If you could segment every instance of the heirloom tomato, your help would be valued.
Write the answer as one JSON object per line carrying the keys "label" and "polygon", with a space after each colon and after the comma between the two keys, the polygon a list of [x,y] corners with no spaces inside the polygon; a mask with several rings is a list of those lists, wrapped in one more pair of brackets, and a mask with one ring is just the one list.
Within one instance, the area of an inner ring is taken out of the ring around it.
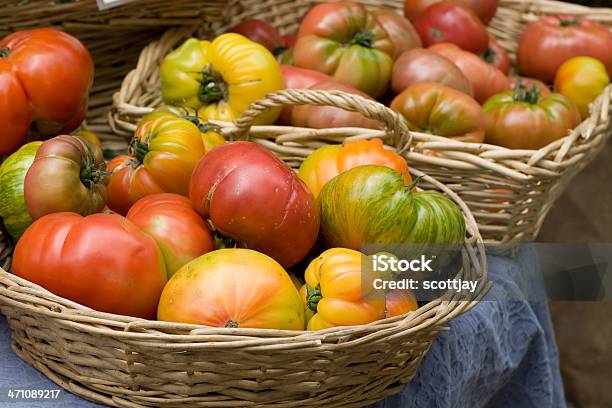
{"label": "heirloom tomato", "polygon": [[290,47],[284,37],[280,34],[276,28],[264,21],[257,19],[248,19],[250,20],[245,20],[227,31],[230,32],[240,34],[257,43],[261,44],[273,54],[279,62],[285,63],[289,63],[292,57],[291,54]]}
{"label": "heirloom tomato", "polygon": [[510,86],[508,79],[500,70],[484,61],[474,54],[463,50],[453,44],[444,43],[431,46],[429,49],[445,57],[453,62],[463,73],[468,79],[473,87],[475,99],[482,104],[489,98],[494,95],[509,90]]}
{"label": "heirloom tomato", "polygon": [[507,76],[510,70],[510,59],[508,54],[506,50],[499,44],[495,38],[491,35],[490,37],[488,49],[480,55],[483,60],[488,63],[492,65],[498,69]]}
{"label": "heirloom tomato", "polygon": [[509,77],[510,86],[510,90],[515,90],[519,85],[523,85],[524,88],[531,90],[535,86],[537,90],[540,94],[540,96],[545,96],[551,93],[551,89],[547,85],[541,81],[537,79],[525,77],[518,76],[514,75]]}
{"label": "heirloom tomato", "polygon": [[517,54],[517,63],[520,73],[541,80],[547,83],[552,83],[559,68],[565,61],[578,56],[588,56],[598,59],[603,62],[607,69],[608,74],[612,74],[612,33],[607,27],[587,19],[576,16],[545,16],[539,20],[531,23],[526,27],[520,39]]}
{"label": "heirloom tomato", "polygon": [[12,272],[16,275],[41,286],[57,295],[99,311],[150,319],[155,317],[158,300],[167,279],[163,256],[154,240],[131,222],[119,215],[99,213],[83,217],[75,213],[54,213],[40,218],[27,229],[17,244],[12,265]]}
{"label": "heirloom tomato", "polygon": [[59,133],[69,132],[77,128],[85,117],[87,110],[88,94],[93,81],[94,66],[90,54],[80,41],[66,33],[46,28],[41,28],[27,31],[16,32],[0,40],[0,122],[2,126],[0,137],[0,156],[11,153],[26,141],[27,137],[53,136]]}
{"label": "heirloom tomato", "polygon": [[296,66],[320,71],[332,76],[338,81],[358,89],[373,97],[380,97],[387,90],[392,68],[394,51],[393,41],[376,17],[362,5],[350,2],[320,3],[311,8],[301,23],[293,53]]}
{"label": "heirloom tomato", "polygon": [[389,9],[381,9],[373,12],[378,21],[387,32],[393,44],[394,48],[393,59],[397,59],[403,52],[413,49],[422,47],[422,42],[419,36],[411,22],[393,10]]}
{"label": "heirloom tomato", "polygon": [[470,96],[451,88],[435,83],[418,83],[406,89],[393,100],[390,107],[404,116],[410,129],[416,131],[429,133],[469,142],[479,143],[483,141],[486,127],[485,117],[480,105]]}
{"label": "heirloom tomato", "polygon": [[200,161],[193,173],[190,186],[190,195],[194,208],[206,219],[210,220],[216,231],[237,241],[242,245],[262,252],[277,260],[281,265],[288,267],[297,263],[305,257],[313,246],[319,232],[319,211],[313,194],[292,169],[263,147],[253,142],[234,142],[218,147]]}
{"label": "heirloom tomato", "polygon": [[[239,34],[228,33],[219,36],[211,42],[190,38],[178,48],[167,55],[162,62],[160,70],[162,94],[163,101],[168,104],[184,106],[196,109],[208,120],[232,121],[240,116],[251,103],[263,97],[267,94],[284,88],[278,64],[271,52],[264,47]],[[274,108],[259,117],[257,124],[272,124],[277,118],[281,110]]]}
{"label": "heirloom tomato", "polygon": [[24,180],[27,172],[34,160],[36,153],[42,142],[31,142],[23,146],[7,158],[4,161],[0,166],[0,217],[6,229],[15,242],[18,240],[28,226],[33,222],[32,218],[28,212],[24,197]]}
{"label": "heirloom tomato", "polygon": [[[293,65],[281,64],[280,67],[286,89],[306,89],[318,83],[333,81],[332,77],[317,71],[291,66]],[[285,106],[279,118],[278,123],[286,125],[291,125],[291,120],[292,106]]]}
{"label": "heirloom tomato", "polygon": [[342,172],[361,165],[375,164],[389,167],[399,172],[405,180],[406,186],[413,182],[409,174],[406,160],[396,153],[383,148],[382,139],[377,138],[370,140],[347,141],[344,145],[332,145],[321,147],[311,154],[301,165],[298,172],[299,176],[307,185],[316,197],[327,182]]}
{"label": "heirloom tomato", "polygon": [[213,148],[223,143],[223,139],[197,118],[190,109],[181,113],[175,109],[161,108],[145,116],[140,123],[130,144],[128,154],[116,157],[109,163],[110,179],[108,187],[108,205],[112,210],[124,215],[135,202],[148,195],[168,192],[188,196],[191,175],[199,160]]}
{"label": "heirloom tomato", "polygon": [[[332,106],[298,105],[291,108],[291,125],[298,127],[303,127],[320,129],[346,127],[353,127],[378,129],[383,126],[378,121],[365,117],[362,113],[348,111],[344,109]],[[367,95],[350,86],[346,85],[334,80],[331,81],[318,83],[310,87],[311,90],[340,91],[360,96],[368,99],[372,99]]]}
{"label": "heirloom tomato", "polygon": [[204,325],[212,327],[274,329],[283,330],[303,330],[305,325],[304,308],[297,289],[287,272],[274,259],[253,250],[236,248],[213,251],[201,256],[186,265],[173,275],[162,293],[158,310],[158,319],[162,321]]}
{"label": "heirloom tomato", "polygon": [[470,8],[460,3],[440,2],[429,7],[419,14],[414,21],[414,25],[422,40],[425,47],[440,43],[451,43],[455,44],[464,50],[479,54],[487,50],[489,42],[489,36],[485,26],[478,18]]}
{"label": "heirloom tomato", "polygon": [[306,283],[300,291],[307,310],[307,330],[320,330],[340,326],[347,326],[367,324],[374,321],[403,314],[418,308],[417,304],[411,292],[403,291],[394,291],[387,293],[383,290],[374,288],[374,280],[377,276],[376,272],[363,267],[372,263],[365,255],[357,251],[343,248],[333,248],[326,251],[310,263],[305,272]]}
{"label": "heirloom tomato", "polygon": [[321,213],[321,237],[329,247],[340,247],[358,250],[367,254],[383,251],[389,252],[401,257],[408,253],[412,255],[430,253],[448,245],[458,245],[463,243],[465,232],[465,221],[461,212],[455,202],[435,191],[417,192],[413,191],[413,186],[406,186],[404,178],[396,171],[387,167],[375,165],[363,165],[340,174],[325,184],[318,197]]}
{"label": "heirloom tomato", "polygon": [[[454,0],[452,1],[467,5],[475,12],[484,24],[487,24],[495,15],[500,2],[500,0]],[[404,13],[406,17],[413,21],[421,12],[430,6],[441,1],[442,0],[404,0]]]}
{"label": "heirloom tomato", "polygon": [[71,133],[72,136],[77,136],[82,138],[97,146],[101,149],[103,149],[103,147],[102,143],[95,133],[92,132],[84,129],[79,130]]}
{"label": "heirloom tomato", "polygon": [[563,63],[557,72],[555,80],[555,91],[565,96],[577,105],[583,119],[586,119],[589,115],[589,106],[603,91],[610,84],[610,79],[606,71],[605,65],[599,60],[589,57],[575,57]]}
{"label": "heirloom tomato", "polygon": [[30,215],[35,220],[47,214],[59,212],[74,212],[84,216],[98,212],[104,207],[107,195],[106,186],[108,179],[102,151],[99,147],[82,138],[68,135],[60,135],[43,143],[38,149],[34,161],[27,172],[24,182],[24,195],[27,208]]}
{"label": "heirloom tomato", "polygon": [[523,86],[518,86],[515,90],[496,95],[486,102],[483,109],[487,117],[487,126],[486,139],[487,143],[514,149],[539,149],[556,140],[568,135],[569,131],[578,125],[581,121],[580,114],[575,104],[562,95],[554,93],[544,96],[540,95],[535,86],[528,90]]}
{"label": "heirloom tomato", "polygon": [[215,249],[215,242],[211,232],[202,218],[193,208],[189,199],[177,194],[166,193],[147,196],[136,202],[130,209],[126,218],[155,239],[164,257],[167,271],[170,276],[187,263],[201,255]]}
{"label": "heirloom tomato", "polygon": [[401,55],[394,65],[392,77],[392,90],[398,94],[407,88],[417,83],[428,82],[436,82],[462,92],[473,97],[473,91],[471,83],[467,78],[455,64],[441,55],[426,49],[415,49],[406,52]]}

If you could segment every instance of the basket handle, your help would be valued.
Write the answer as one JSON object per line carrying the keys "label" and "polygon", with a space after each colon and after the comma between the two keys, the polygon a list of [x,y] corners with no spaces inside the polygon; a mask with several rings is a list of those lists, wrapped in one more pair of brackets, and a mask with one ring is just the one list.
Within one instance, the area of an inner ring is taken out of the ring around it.
{"label": "basket handle", "polygon": [[403,117],[380,103],[360,96],[340,91],[332,91],[297,89],[287,89],[268,94],[263,98],[251,104],[234,123],[238,130],[238,137],[243,137],[248,133],[256,118],[265,112],[273,108],[280,107],[300,105],[330,106],[361,114],[370,119],[376,120],[384,124],[387,133],[391,135],[395,147],[400,153],[408,149],[412,141],[412,136]]}

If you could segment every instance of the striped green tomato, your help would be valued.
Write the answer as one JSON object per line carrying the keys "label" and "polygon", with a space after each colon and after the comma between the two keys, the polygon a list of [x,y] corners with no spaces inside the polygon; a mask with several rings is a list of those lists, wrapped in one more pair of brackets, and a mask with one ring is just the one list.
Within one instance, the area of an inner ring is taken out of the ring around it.
{"label": "striped green tomato", "polygon": [[42,142],[32,142],[22,146],[19,150],[14,153],[5,160],[0,167],[0,215],[8,232],[16,242],[28,226],[32,223],[32,219],[27,210],[24,198],[24,178],[33,161],[37,151]]}
{"label": "striped green tomato", "polygon": [[463,243],[465,238],[465,221],[459,208],[453,201],[440,193],[432,191],[417,192],[411,187],[406,187],[401,174],[387,167],[372,165],[366,165],[353,168],[335,177],[326,184],[321,191],[318,199],[321,210],[321,235],[326,244],[332,247],[343,247],[361,251],[369,254],[379,251],[388,251],[401,257],[436,253]]}

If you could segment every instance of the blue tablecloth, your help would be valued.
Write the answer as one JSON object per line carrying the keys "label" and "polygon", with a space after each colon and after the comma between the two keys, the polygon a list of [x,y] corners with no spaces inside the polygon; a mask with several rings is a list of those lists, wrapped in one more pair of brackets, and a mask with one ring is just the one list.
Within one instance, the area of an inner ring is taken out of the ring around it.
{"label": "blue tablecloth", "polygon": [[[412,382],[400,393],[376,404],[371,408],[477,408],[482,407],[559,408],[565,407],[556,346],[542,282],[539,278],[537,255],[532,247],[525,246],[513,257],[489,256],[489,275],[494,284],[486,299],[469,312],[451,321],[450,331],[439,336],[430,349]],[[6,394],[8,389],[58,389],[58,387],[17,357],[10,348],[10,334],[4,319],[0,317],[0,391]],[[7,404],[0,396],[0,406],[36,408],[81,408],[98,406],[69,393],[62,392],[61,398],[54,402],[24,402]]]}

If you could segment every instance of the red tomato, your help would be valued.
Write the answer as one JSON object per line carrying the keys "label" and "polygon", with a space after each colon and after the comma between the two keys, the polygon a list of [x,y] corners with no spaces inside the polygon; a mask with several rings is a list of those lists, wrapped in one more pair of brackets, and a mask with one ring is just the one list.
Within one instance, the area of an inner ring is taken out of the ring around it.
{"label": "red tomato", "polygon": [[[346,127],[356,127],[378,129],[382,126],[380,122],[367,118],[360,113],[348,111],[340,108],[328,106],[301,105],[292,107],[291,116],[291,125],[299,127],[304,127],[320,129]],[[333,81],[324,82],[313,85],[308,89],[317,90],[336,90],[361,96],[365,98],[371,99],[369,96],[347,85],[331,80]]]}
{"label": "red tomato", "polygon": [[509,56],[507,52],[497,41],[494,36],[490,36],[489,47],[481,56],[483,60],[497,68],[506,75],[508,75],[510,71],[510,60]]}
{"label": "red tomato", "polygon": [[452,43],[467,51],[477,54],[483,53],[487,50],[489,42],[489,36],[485,26],[469,7],[458,3],[442,2],[433,5],[424,10],[414,21],[415,27],[426,47],[434,44],[443,43]]}
{"label": "red tomato", "polygon": [[68,34],[52,29],[42,28],[33,30],[13,33],[0,41],[0,122],[2,126],[0,137],[0,156],[11,153],[26,141],[29,134],[35,136],[50,136],[73,131],[78,127],[85,117],[87,110],[88,94],[93,81],[93,62],[89,53],[81,42]]}
{"label": "red tomato", "polygon": [[12,265],[14,274],[41,286],[57,295],[99,311],[149,319],[155,317],[159,298],[167,279],[163,256],[154,240],[131,222],[116,214],[95,214],[85,217],[72,213],[54,213],[41,218],[28,228],[17,244]]}
{"label": "red tomato", "polygon": [[[495,16],[500,0],[451,0],[469,6],[478,16],[485,25]],[[423,10],[432,5],[441,1],[442,0],[404,0],[404,12],[406,17],[413,21]]]}
{"label": "red tomato", "polygon": [[349,2],[320,3],[311,8],[301,23],[296,44],[293,51],[296,66],[320,71],[332,76],[338,81],[351,86],[373,97],[379,97],[387,91],[393,63],[394,46],[390,36],[373,14],[360,4]]}
{"label": "red tomato", "polygon": [[546,16],[535,22],[531,23],[527,26],[520,39],[517,54],[517,62],[520,72],[527,76],[542,80],[547,83],[552,83],[559,68],[565,61],[578,56],[589,56],[600,60],[605,64],[608,74],[612,74],[612,32],[606,27],[590,20],[572,16]]}
{"label": "red tomato", "polygon": [[[331,81],[334,79],[330,76],[320,72],[308,69],[295,67],[291,65],[284,64],[280,64],[280,68],[286,89],[306,89],[318,83]],[[286,106],[282,111],[277,123],[287,125],[291,125],[291,114],[293,107],[291,106]]]}
{"label": "red tomato", "polygon": [[292,266],[304,258],[313,246],[319,232],[319,209],[313,194],[292,169],[266,149],[253,142],[235,142],[220,146],[214,149],[201,160],[191,176],[190,195],[193,206],[200,214],[211,221],[217,231],[235,240],[249,248],[268,254],[284,266]]}
{"label": "red tomato", "polygon": [[134,204],[128,213],[126,217],[145,232],[154,238],[162,252],[166,263],[166,269],[170,276],[187,263],[201,255],[215,249],[215,243],[212,234],[204,221],[191,205],[190,200],[178,194],[164,193],[145,197]]}
{"label": "red tomato", "polygon": [[404,52],[415,48],[419,48],[423,45],[419,36],[411,22],[393,10],[387,9],[381,9],[374,12],[375,17],[387,32],[394,46],[394,51],[393,58],[396,59]]}
{"label": "red tomato", "polygon": [[473,89],[469,80],[454,63],[443,56],[426,49],[415,49],[403,53],[394,65],[392,77],[392,90],[398,94],[413,84],[427,82],[436,82],[447,86],[467,94],[473,96]]}
{"label": "red tomato", "polygon": [[265,21],[253,19],[243,21],[234,27],[229,29],[228,32],[238,33],[262,45],[275,55],[280,54],[288,48],[284,39],[276,29]]}
{"label": "red tomato", "polygon": [[541,96],[545,96],[551,93],[551,89],[545,84],[541,81],[536,79],[518,76],[514,75],[509,77],[510,85],[510,90],[515,90],[519,84],[522,84],[527,90],[531,90],[534,85],[537,91],[539,92]]}
{"label": "red tomato", "polygon": [[285,43],[288,48],[293,48],[296,42],[297,38],[297,33],[290,33],[292,34],[287,34],[282,36]]}
{"label": "red tomato", "polygon": [[461,50],[457,45],[445,43],[447,44],[437,44],[428,48],[432,51],[436,52],[454,62],[463,73],[470,81],[474,91],[475,99],[482,104],[488,100],[493,95],[509,90],[510,86],[508,79],[500,70],[482,60],[477,55]]}

